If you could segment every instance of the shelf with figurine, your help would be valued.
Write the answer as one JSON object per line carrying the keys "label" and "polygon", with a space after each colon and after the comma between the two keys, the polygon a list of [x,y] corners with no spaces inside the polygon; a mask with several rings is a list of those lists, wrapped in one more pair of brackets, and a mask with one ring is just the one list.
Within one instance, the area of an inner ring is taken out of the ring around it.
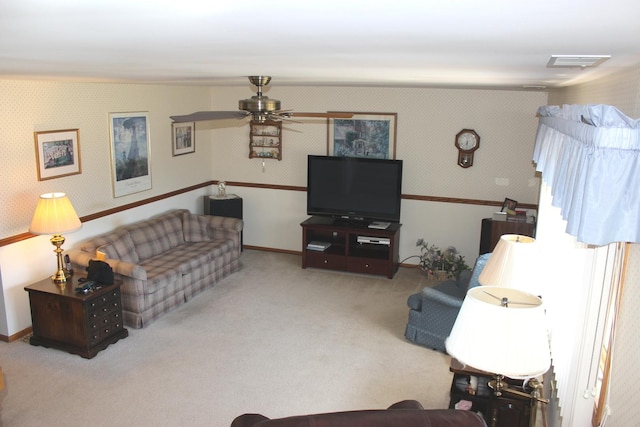
{"label": "shelf with figurine", "polygon": [[273,159],[282,160],[282,143],[281,134],[282,126],[281,122],[269,121],[262,122],[252,121],[250,125],[249,158]]}

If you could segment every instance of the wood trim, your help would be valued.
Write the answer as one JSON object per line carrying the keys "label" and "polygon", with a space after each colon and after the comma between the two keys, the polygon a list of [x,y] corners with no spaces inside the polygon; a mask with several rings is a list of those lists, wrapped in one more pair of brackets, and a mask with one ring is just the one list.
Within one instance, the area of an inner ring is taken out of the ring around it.
{"label": "wood trim", "polygon": [[[138,207],[161,200],[172,197],[198,189],[212,185],[217,184],[217,181],[209,181],[203,183],[187,187],[167,193],[142,200],[95,213],[80,217],[80,221],[83,223],[88,222],[103,217]],[[1,239],[0,240],[0,247],[5,246],[37,236],[37,235],[27,232]]]}
{"label": "wood trim", "polygon": [[9,343],[17,340],[32,333],[33,330],[31,326],[10,336],[0,335],[0,341],[8,342]]}
{"label": "wood trim", "polygon": [[[502,207],[504,201],[498,201],[474,199],[457,198],[443,197],[429,196],[413,195],[403,194],[401,199],[410,200],[430,201],[434,202],[451,203],[472,205],[495,206]],[[518,203],[518,208],[529,209],[538,209],[538,205],[536,204]]]}
{"label": "wood trim", "polygon": [[243,248],[246,249],[256,250],[263,251],[271,252],[282,253],[301,256],[303,252],[299,251],[291,250],[280,249],[265,247],[249,245],[243,245]]}
{"label": "wood trim", "polygon": [[[226,185],[229,186],[256,188],[275,189],[279,190],[296,191],[300,191],[307,192],[307,187],[298,186],[280,185],[270,184],[252,183],[242,182],[226,181]],[[214,181],[215,185],[219,181]]]}
{"label": "wood trim", "polygon": [[[212,180],[156,196],[113,208],[80,217],[82,223],[90,221],[155,202],[209,186],[218,184],[219,180]],[[498,201],[456,198],[402,194],[401,198],[407,200],[415,200],[435,202],[463,204],[473,205],[496,206],[502,207],[503,201]],[[282,185],[228,181],[225,183],[229,186],[270,189],[289,191],[297,191],[306,192],[308,188],[301,186]],[[34,234],[27,232],[0,239],[0,247],[9,245],[37,236]],[[525,204],[521,203],[517,207],[527,209],[537,209],[539,205],[533,204]]]}

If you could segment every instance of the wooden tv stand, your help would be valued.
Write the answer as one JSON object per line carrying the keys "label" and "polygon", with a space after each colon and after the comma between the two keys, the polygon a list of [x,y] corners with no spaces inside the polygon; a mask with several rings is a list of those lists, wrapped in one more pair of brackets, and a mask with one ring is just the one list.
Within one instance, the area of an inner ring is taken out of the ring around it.
{"label": "wooden tv stand", "polygon": [[[319,268],[368,274],[383,275],[391,279],[399,267],[399,231],[402,224],[392,223],[387,229],[375,229],[362,225],[335,223],[333,219],[325,217],[314,216],[301,223],[303,231],[302,238],[302,268]],[[324,250],[312,250],[307,247],[312,242],[329,243],[329,247]],[[379,243],[361,242],[368,238]]]}

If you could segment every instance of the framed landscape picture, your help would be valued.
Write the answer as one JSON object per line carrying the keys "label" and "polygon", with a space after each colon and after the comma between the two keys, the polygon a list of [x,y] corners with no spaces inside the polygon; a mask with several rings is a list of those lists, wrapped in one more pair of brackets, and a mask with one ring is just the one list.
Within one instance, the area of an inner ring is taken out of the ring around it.
{"label": "framed landscape picture", "polygon": [[69,130],[60,130],[52,131],[34,132],[38,178],[41,181],[81,173],[81,168],[79,144],[79,129],[71,129]]}
{"label": "framed landscape picture", "polygon": [[132,113],[109,113],[113,188],[114,198],[146,190],[151,189],[149,128],[148,112],[134,112]]}
{"label": "framed landscape picture", "polygon": [[397,113],[354,113],[353,117],[348,119],[328,118],[328,127],[327,154],[331,156],[356,157],[365,157],[385,159],[395,159],[396,153],[396,131]]}
{"label": "framed landscape picture", "polygon": [[183,123],[172,123],[172,152],[173,156],[181,155],[195,152],[195,122],[185,122]]}

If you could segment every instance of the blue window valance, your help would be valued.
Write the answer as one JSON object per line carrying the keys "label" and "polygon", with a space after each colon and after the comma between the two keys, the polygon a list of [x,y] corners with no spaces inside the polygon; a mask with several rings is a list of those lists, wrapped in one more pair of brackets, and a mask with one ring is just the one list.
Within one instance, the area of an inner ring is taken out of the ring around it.
{"label": "blue window valance", "polygon": [[542,179],[551,188],[554,206],[559,207],[562,216],[567,222],[567,233],[576,236],[579,241],[589,244],[602,245],[614,242],[640,242],[640,120],[631,119],[614,107],[606,105],[565,105],[561,106],[543,106],[538,109],[539,122],[533,159],[542,175]]}

